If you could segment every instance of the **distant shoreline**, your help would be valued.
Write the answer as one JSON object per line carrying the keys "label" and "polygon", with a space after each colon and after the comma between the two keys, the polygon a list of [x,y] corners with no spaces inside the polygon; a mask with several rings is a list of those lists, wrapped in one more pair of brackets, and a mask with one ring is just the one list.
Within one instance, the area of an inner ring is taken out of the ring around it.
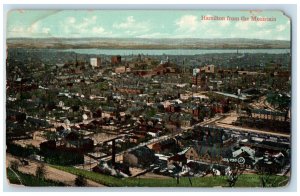
{"label": "distant shoreline", "polygon": [[68,49],[96,49],[125,50],[199,50],[203,49],[208,50],[222,50],[251,49],[255,50],[256,49],[292,49],[289,47],[278,47],[274,46],[266,47],[245,47],[233,46],[225,48],[223,47],[200,47],[180,46],[176,47],[162,46],[135,46],[137,47],[127,46],[114,47],[106,46],[63,46],[59,47],[55,46],[51,47],[47,46],[39,46],[25,45],[21,45],[7,44],[7,48],[10,49],[24,48],[31,49],[63,49],[61,50]]}
{"label": "distant shoreline", "polygon": [[290,41],[276,40],[243,39],[198,39],[194,38],[180,39],[146,39],[138,38],[140,39],[120,38],[85,38],[79,39],[71,38],[67,39],[61,38],[40,38],[36,39],[32,38],[11,38],[7,40],[7,48],[17,48],[48,49],[52,48],[57,49],[90,49],[94,48],[109,49],[150,49],[148,50],[157,49],[165,50],[170,49],[290,49],[291,44]]}
{"label": "distant shoreline", "polygon": [[292,51],[289,49],[114,49],[92,48],[88,48],[84,49],[80,48],[72,49],[66,49],[52,48],[40,49],[33,48],[35,49],[23,48],[11,48],[10,50],[20,49],[21,50],[23,49],[28,51],[37,52],[61,52],[74,53],[88,55],[119,55],[126,56],[142,54],[151,56],[162,55],[176,56],[181,55],[187,56],[213,54],[240,54],[238,55],[247,54],[286,54]]}

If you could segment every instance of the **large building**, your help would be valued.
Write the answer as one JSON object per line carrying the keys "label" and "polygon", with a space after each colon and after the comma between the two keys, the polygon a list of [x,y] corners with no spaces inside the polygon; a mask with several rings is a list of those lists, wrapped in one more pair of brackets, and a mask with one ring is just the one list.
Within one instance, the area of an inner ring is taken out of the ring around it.
{"label": "large building", "polygon": [[121,63],[121,56],[119,55],[115,56],[112,56],[111,59],[111,63],[112,65],[116,65]]}
{"label": "large building", "polygon": [[100,67],[101,63],[101,58],[97,57],[95,58],[90,58],[90,63],[92,67]]}
{"label": "large building", "polygon": [[202,67],[201,66],[200,70],[205,72],[206,73],[214,73],[215,71],[215,66],[213,65],[207,65]]}

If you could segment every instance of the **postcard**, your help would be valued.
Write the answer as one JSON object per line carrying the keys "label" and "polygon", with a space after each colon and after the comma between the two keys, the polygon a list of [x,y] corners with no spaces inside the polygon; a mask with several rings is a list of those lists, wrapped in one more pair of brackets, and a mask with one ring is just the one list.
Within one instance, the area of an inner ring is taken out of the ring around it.
{"label": "postcard", "polygon": [[289,183],[291,171],[291,20],[283,11],[245,10],[241,11],[227,10],[12,10],[7,13],[6,40],[6,175],[10,185],[31,186],[129,187],[283,187]]}

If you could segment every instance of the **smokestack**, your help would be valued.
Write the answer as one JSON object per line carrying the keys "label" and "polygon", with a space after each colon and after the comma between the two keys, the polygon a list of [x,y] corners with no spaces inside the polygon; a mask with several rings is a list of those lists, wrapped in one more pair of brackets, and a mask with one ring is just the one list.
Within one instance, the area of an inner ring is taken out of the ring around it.
{"label": "smokestack", "polygon": [[115,148],[115,140],[116,139],[112,140],[112,166],[115,166],[115,153],[116,155]]}

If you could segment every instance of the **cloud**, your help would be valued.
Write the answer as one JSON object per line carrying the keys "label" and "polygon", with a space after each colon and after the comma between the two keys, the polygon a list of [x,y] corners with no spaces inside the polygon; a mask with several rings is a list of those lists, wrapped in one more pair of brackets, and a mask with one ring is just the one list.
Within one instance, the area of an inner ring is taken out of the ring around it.
{"label": "cloud", "polygon": [[240,21],[236,22],[236,23],[235,27],[240,30],[248,30],[250,25],[250,22],[248,21]]}
{"label": "cloud", "polygon": [[254,35],[254,38],[265,39],[269,37],[272,32],[270,29],[266,29],[258,31],[252,35]]}
{"label": "cloud", "polygon": [[74,17],[69,17],[66,19],[68,23],[73,24],[75,24],[76,20]]}
{"label": "cloud", "polygon": [[76,23],[76,28],[79,29],[84,29],[90,26],[91,25],[95,24],[97,20],[97,17],[95,16],[93,16],[89,18],[83,18],[82,21],[77,24]]}
{"label": "cloud", "polygon": [[198,26],[197,17],[193,15],[185,15],[183,16],[179,19],[175,21],[175,23],[178,27],[178,30],[181,31],[187,31],[192,32],[196,30]]}
{"label": "cloud", "polygon": [[165,38],[170,37],[170,34],[166,33],[162,33],[156,32],[154,33],[146,34],[135,36],[138,38],[159,38],[157,37],[161,38]]}
{"label": "cloud", "polygon": [[263,21],[257,21],[256,23],[258,27],[263,27],[269,22]]}
{"label": "cloud", "polygon": [[149,22],[146,21],[142,22],[136,21],[136,19],[132,16],[128,16],[125,21],[119,23],[115,23],[113,24],[113,28],[117,29],[121,29],[124,30],[125,33],[129,35],[136,35],[147,32],[150,30],[150,26]]}
{"label": "cloud", "polygon": [[68,17],[59,22],[54,26],[59,30],[57,31],[52,30],[53,27],[49,26],[41,20],[30,25],[24,26],[26,25],[11,26],[8,32],[9,37],[44,37],[55,36],[59,37],[63,36],[78,37],[82,37],[107,36],[112,35],[112,32],[105,30],[101,25],[97,24],[97,16],[93,15],[94,16],[86,17],[82,18]]}
{"label": "cloud", "polygon": [[19,26],[14,26],[16,27],[12,27],[9,31],[11,33],[15,33],[16,34],[20,33],[24,33],[24,28]]}
{"label": "cloud", "polygon": [[219,21],[219,23],[221,27],[225,27],[230,25],[230,21],[228,20],[221,20],[223,21]]}
{"label": "cloud", "polygon": [[28,26],[23,25],[23,26],[19,24],[18,26],[11,26],[8,30],[8,36],[11,37],[30,37],[32,36],[43,37],[47,35],[48,35],[51,30],[50,28],[46,27],[42,27],[40,23],[41,22],[36,22]]}
{"label": "cloud", "polygon": [[[79,14],[69,13],[53,17],[49,17],[44,14],[42,19],[29,20],[23,21],[21,15],[19,20],[11,20],[7,27],[8,37],[48,37],[52,36],[59,37],[110,37],[155,38],[193,38],[240,37],[253,38],[280,39],[283,37],[289,37],[290,25],[288,20],[283,21],[279,20],[273,23],[262,21],[255,22],[251,21],[209,20],[202,20],[202,16],[206,16],[209,19],[214,16],[199,12],[186,12],[185,14],[169,17],[169,15],[166,21],[163,17],[151,17],[136,15],[131,12],[123,18],[116,17],[112,18],[104,14],[100,14],[96,11],[87,13]],[[146,19],[142,17],[147,17]]]}
{"label": "cloud", "polygon": [[[200,34],[197,36],[200,36],[201,32],[206,31],[210,31],[215,33],[213,34],[219,34],[221,33],[216,30],[217,29],[216,26],[226,27],[230,25],[230,21],[225,21],[227,20],[222,21],[206,20],[202,20],[201,18],[194,15],[185,15],[179,18],[180,19],[175,20],[175,25],[177,26],[176,33],[183,34],[177,37],[182,37],[182,35],[185,34],[187,34],[185,35],[190,37],[190,36],[194,37],[195,35],[196,34]],[[212,15],[206,15],[204,16],[208,18],[213,17]]]}
{"label": "cloud", "polygon": [[38,23],[34,23],[27,28],[27,32],[32,33],[37,33],[39,31],[39,27]]}
{"label": "cloud", "polygon": [[63,29],[63,34],[65,34],[72,37],[85,37],[102,36],[106,36],[111,35],[111,32],[105,30],[105,28],[97,23],[97,16],[94,15],[89,17],[85,17],[81,19],[77,19],[74,17],[68,17],[63,21],[62,21],[60,25],[61,29]]}
{"label": "cloud", "polygon": [[49,34],[50,30],[50,28],[48,28],[44,27],[43,29],[42,27],[42,33],[47,34]]}
{"label": "cloud", "polygon": [[125,22],[117,23],[113,24],[113,27],[119,29],[127,29],[132,27],[132,25],[133,27],[135,22],[136,22],[133,16],[129,16],[127,17]]}
{"label": "cloud", "polygon": [[102,27],[93,27],[92,30],[93,33],[101,33],[105,32],[104,28]]}
{"label": "cloud", "polygon": [[287,27],[286,25],[277,25],[276,27],[276,31],[280,32],[285,30]]}

